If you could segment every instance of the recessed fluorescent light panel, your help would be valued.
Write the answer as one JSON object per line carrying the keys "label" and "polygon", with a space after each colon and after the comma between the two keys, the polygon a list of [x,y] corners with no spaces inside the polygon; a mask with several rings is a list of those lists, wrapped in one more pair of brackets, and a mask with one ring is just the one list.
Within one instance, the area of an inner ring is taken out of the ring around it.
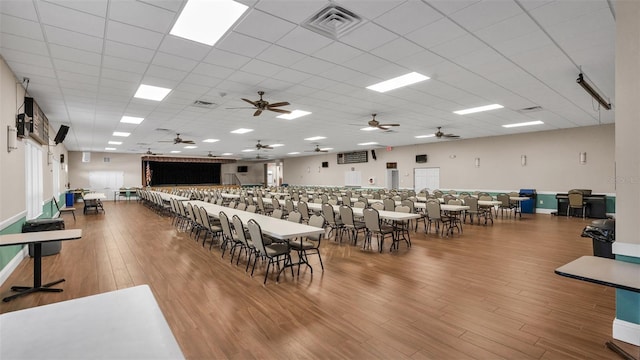
{"label": "recessed fluorescent light panel", "polygon": [[359,130],[366,131],[374,131],[378,129],[379,128],[373,127],[364,127],[366,128],[362,128]]}
{"label": "recessed fluorescent light panel", "polygon": [[319,150],[325,151],[329,151],[334,149],[332,148],[328,147],[326,148],[322,148]]}
{"label": "recessed fluorescent light panel", "polygon": [[240,128],[232,131],[231,132],[231,133],[238,134],[243,134],[254,131],[253,130],[253,129]]}
{"label": "recessed fluorescent light panel", "polygon": [[228,156],[233,155],[233,153],[223,153],[222,156]]}
{"label": "recessed fluorescent light panel", "polygon": [[219,141],[219,139],[206,139],[204,140],[203,141],[203,142],[208,143],[214,143]]}
{"label": "recessed fluorescent light panel", "polygon": [[171,89],[141,84],[133,97],[138,98],[156,101],[162,101],[171,90]]}
{"label": "recessed fluorescent light panel", "polygon": [[145,119],[140,117],[123,116],[120,122],[123,123],[135,124],[139,124]]}
{"label": "recessed fluorescent light panel", "polygon": [[272,145],[268,145],[273,148],[277,147],[281,147],[285,145],[283,144],[270,144]]}
{"label": "recessed fluorescent light panel", "polygon": [[363,143],[359,143],[358,145],[363,146],[371,145],[375,145],[379,143],[376,142],[367,142]]}
{"label": "recessed fluorescent light panel", "polygon": [[296,155],[301,153],[299,152],[291,152],[286,154],[290,155]]}
{"label": "recessed fluorescent light panel", "polygon": [[276,117],[278,118],[287,119],[287,120],[291,120],[304,116],[311,114],[311,112],[300,110],[294,110],[290,112],[292,113],[287,114],[283,114]]}
{"label": "recessed fluorescent light panel", "polygon": [[182,151],[177,150],[174,150],[170,151],[170,153],[179,153]]}
{"label": "recessed fluorescent light panel", "polygon": [[105,150],[108,151],[112,151],[116,150],[116,148],[110,147],[105,147]]}
{"label": "recessed fluorescent light panel", "polygon": [[186,149],[194,149],[198,147],[193,145],[189,145],[184,147]]}
{"label": "recessed fluorescent light panel", "polygon": [[122,137],[126,137],[130,136],[130,133],[126,132],[113,132],[112,136]]}
{"label": "recessed fluorescent light panel", "polygon": [[414,137],[416,138],[426,138],[435,137],[435,134],[429,134],[427,135],[420,135]]}
{"label": "recessed fluorescent light panel", "polygon": [[366,87],[368,89],[380,92],[386,92],[395,89],[413,84],[419,82],[430,79],[428,76],[423,75],[416,72],[412,72],[389,80],[388,80]]}
{"label": "recessed fluorescent light panel", "polygon": [[120,145],[123,143],[119,141],[108,141],[108,144],[111,145]]}
{"label": "recessed fluorescent light panel", "polygon": [[303,140],[311,141],[315,141],[325,139],[327,138],[323,136],[315,136],[313,137],[306,138]]}
{"label": "recessed fluorescent light panel", "polygon": [[516,127],[529,126],[545,124],[543,123],[545,122],[537,120],[539,121],[524,122],[520,123],[515,123],[502,125],[502,127],[509,128]]}
{"label": "recessed fluorescent light panel", "polygon": [[246,149],[242,150],[242,152],[251,152],[256,150],[254,149]]}
{"label": "recessed fluorescent light panel", "polygon": [[203,0],[189,0],[184,7],[172,29],[169,34],[211,46],[215,44],[243,14],[248,8],[247,6],[231,0],[201,1]]}
{"label": "recessed fluorescent light panel", "polygon": [[503,108],[503,106],[499,104],[492,104],[490,105],[482,106],[478,107],[461,110],[458,111],[454,111],[454,113],[460,115],[464,115],[474,113],[481,112],[498,109]]}

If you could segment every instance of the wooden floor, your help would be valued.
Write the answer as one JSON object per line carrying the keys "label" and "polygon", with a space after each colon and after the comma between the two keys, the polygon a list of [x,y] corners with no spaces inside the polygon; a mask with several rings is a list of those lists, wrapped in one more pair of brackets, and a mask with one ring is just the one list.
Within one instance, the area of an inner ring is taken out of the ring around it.
{"label": "wooden floor", "polygon": [[[289,273],[276,284],[272,277],[263,287],[264,268],[259,268],[252,279],[244,270],[244,263],[230,265],[228,256],[222,259],[218,247],[210,251],[171,226],[169,218],[160,216],[134,201],[105,202],[106,214],[79,215],[75,224],[72,217],[66,217],[67,228],[83,228],[82,240],[64,242],[61,254],[43,258],[43,282],[64,276],[64,292],[34,294],[0,305],[1,313],[149,283],[185,356],[190,359],[298,359],[303,358],[408,359],[618,359],[604,344],[610,339],[615,310],[615,289],[554,275],[554,269],[580,256],[593,254],[591,240],[578,236],[589,220],[526,214],[519,220],[510,219],[498,220],[493,226],[465,225],[463,235],[446,238],[420,232],[412,235],[413,248],[408,249],[403,244],[397,252],[362,251],[360,247],[326,241],[321,246],[326,271],[322,272],[316,257],[311,258],[314,274],[303,268],[300,277],[293,278]],[[0,288],[3,297],[11,293],[10,285],[32,283],[32,259],[26,258]],[[625,349],[637,356],[640,352],[637,347],[627,345]]]}

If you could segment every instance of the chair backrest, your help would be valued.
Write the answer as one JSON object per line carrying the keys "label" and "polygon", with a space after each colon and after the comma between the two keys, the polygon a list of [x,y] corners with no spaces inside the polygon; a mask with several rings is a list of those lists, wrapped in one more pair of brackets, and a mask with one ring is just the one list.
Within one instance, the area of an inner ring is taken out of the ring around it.
{"label": "chair backrest", "polygon": [[380,230],[380,226],[379,215],[378,210],[377,210],[373,208],[368,208],[363,210],[363,214],[365,225],[370,231],[378,231]]}
{"label": "chair backrest", "polygon": [[333,207],[331,204],[323,204],[322,207],[322,213],[324,216],[326,221],[331,225],[335,225],[336,223],[335,219],[335,215]]}
{"label": "chair backrest", "polygon": [[376,202],[372,204],[371,207],[376,209],[377,210],[383,210],[385,209],[385,205],[383,203],[379,202]]}
{"label": "chair backrest", "polygon": [[279,209],[281,208],[279,200],[276,198],[272,198],[271,200],[273,208],[274,209]]}
{"label": "chair backrest", "polygon": [[499,201],[501,202],[501,206],[509,206],[510,202],[509,195],[505,193],[500,193],[496,195],[497,201]]}
{"label": "chair backrest", "polygon": [[[309,220],[308,225],[315,227],[322,228],[324,228],[326,221],[325,217],[321,215],[317,215],[315,214],[311,216]],[[316,241],[320,241],[322,238],[324,234],[322,233],[318,233],[320,234],[313,235],[309,235],[306,237],[310,240]]]}
{"label": "chair backrest", "polygon": [[[401,205],[404,206],[406,206],[411,210],[408,212],[412,213],[416,213],[415,206],[414,202],[412,200],[408,199],[405,199],[401,201]],[[394,211],[398,211],[396,206],[396,210]]]}
{"label": "chair backrest", "polygon": [[247,204],[243,202],[241,202],[237,205],[236,209],[244,211],[246,210]]}
{"label": "chair backrest", "polygon": [[221,197],[217,199],[215,203],[217,205],[222,206],[223,204],[223,197],[222,199]]}
{"label": "chair backrest", "polygon": [[441,219],[441,211],[440,202],[436,200],[428,200],[426,203],[426,208],[429,219]]}
{"label": "chair backrest", "polygon": [[450,200],[449,200],[448,204],[451,205],[462,205],[462,200],[458,199],[452,199]]}
{"label": "chair backrest", "polygon": [[257,252],[263,255],[267,255],[266,251],[262,232],[260,227],[258,223],[254,219],[250,219],[247,224],[247,228],[248,228],[251,239],[255,248]]}
{"label": "chair backrest", "polygon": [[229,221],[228,217],[222,210],[219,214],[219,218],[223,233],[224,236],[229,240],[233,239],[233,235]]}
{"label": "chair backrest", "polygon": [[572,192],[568,193],[569,206],[572,207],[580,207],[580,209],[583,205],[584,200],[583,193],[581,192]]}
{"label": "chair backrest", "polygon": [[478,200],[489,201],[493,201],[493,197],[492,196],[487,194],[488,195],[480,195],[478,196]]}
{"label": "chair backrest", "polygon": [[444,194],[442,191],[438,190],[434,190],[433,193],[433,195],[437,198],[442,198]]}
{"label": "chair backrest", "polygon": [[351,206],[351,199],[349,195],[344,195],[340,198],[342,199],[342,204],[347,206]]}
{"label": "chair backrest", "polygon": [[241,219],[237,216],[239,215],[234,215],[232,219],[233,225],[238,241],[245,245],[248,245],[244,229],[244,226]]}
{"label": "chair backrest", "polygon": [[228,207],[232,208],[233,209],[237,208],[236,207],[236,202],[237,201],[233,200],[229,202]]}
{"label": "chair backrest", "polygon": [[197,222],[195,214],[194,207],[191,203],[188,203],[187,205],[188,215],[190,220],[194,222]]}
{"label": "chair backrest", "polygon": [[469,212],[477,212],[478,210],[478,199],[470,196],[468,198],[467,196],[464,200],[465,205],[470,207]]}
{"label": "chair backrest", "polygon": [[347,225],[354,226],[354,222],[353,211],[351,207],[346,205],[341,205],[339,210],[340,216],[340,217],[345,225]]}
{"label": "chair backrest", "polygon": [[281,209],[274,209],[271,215],[274,218],[278,219],[282,219],[283,215],[283,210]]}
{"label": "chair backrest", "polygon": [[265,210],[263,199],[261,196],[262,195],[257,195],[256,199],[258,207],[259,210],[264,212]]}
{"label": "chair backrest", "polygon": [[443,195],[443,199],[445,204],[448,204],[450,200],[456,199],[455,197],[449,194]]}
{"label": "chair backrest", "polygon": [[385,211],[394,211],[395,207],[395,200],[392,199],[394,198],[387,198],[383,200],[384,208]]}
{"label": "chair backrest", "polygon": [[295,211],[290,212],[287,218],[287,220],[292,222],[299,223],[301,222],[302,216],[300,212],[293,210]]}
{"label": "chair backrest", "polygon": [[303,219],[308,221],[309,217],[308,203],[301,201],[298,204],[298,213],[299,211]]}
{"label": "chair backrest", "polygon": [[285,209],[287,212],[291,212],[295,210],[294,204],[292,200],[291,199],[287,199],[286,201],[285,199]]}
{"label": "chair backrest", "polygon": [[366,208],[366,203],[362,201],[356,201],[353,205],[353,207],[358,208],[364,208],[362,209]]}
{"label": "chair backrest", "polygon": [[51,199],[53,199],[53,203],[54,202],[57,209],[59,212],[60,208],[58,202],[55,196]]}
{"label": "chair backrest", "polygon": [[199,207],[200,216],[203,226],[207,229],[213,231],[210,218],[209,215],[204,207]]}
{"label": "chair backrest", "polygon": [[251,213],[255,213],[257,209],[256,205],[252,204],[250,206],[249,204],[245,210],[246,211]]}

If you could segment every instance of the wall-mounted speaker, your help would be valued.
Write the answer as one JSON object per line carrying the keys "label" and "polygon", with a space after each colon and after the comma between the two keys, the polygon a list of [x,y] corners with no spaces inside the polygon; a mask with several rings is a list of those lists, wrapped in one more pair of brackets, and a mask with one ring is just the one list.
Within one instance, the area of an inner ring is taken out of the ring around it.
{"label": "wall-mounted speaker", "polygon": [[322,162],[322,168],[327,168],[329,167],[329,163],[327,162]]}
{"label": "wall-mounted speaker", "polygon": [[17,136],[21,138],[26,138],[29,134],[28,117],[24,114],[18,114],[16,118],[16,124]]}
{"label": "wall-mounted speaker", "polygon": [[61,125],[57,133],[56,134],[54,141],[56,145],[63,142],[68,132],[69,128],[69,127],[65,125]]}
{"label": "wall-mounted speaker", "polygon": [[60,163],[63,164],[65,159],[65,155],[64,154],[60,154]]}
{"label": "wall-mounted speaker", "polygon": [[377,160],[377,159],[376,155],[375,150],[374,151],[372,148],[371,153],[373,160]]}

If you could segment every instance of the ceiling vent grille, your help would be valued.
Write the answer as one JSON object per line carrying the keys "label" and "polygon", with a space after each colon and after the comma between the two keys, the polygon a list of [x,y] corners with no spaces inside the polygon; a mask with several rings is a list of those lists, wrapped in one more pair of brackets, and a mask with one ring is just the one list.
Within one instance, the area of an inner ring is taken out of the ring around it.
{"label": "ceiling vent grille", "polygon": [[542,107],[540,106],[534,106],[530,107],[524,108],[517,110],[517,111],[521,113],[525,113],[541,111],[542,109]]}
{"label": "ceiling vent grille", "polygon": [[305,28],[330,38],[336,40],[363,24],[363,21],[361,17],[343,7],[335,5],[333,5],[323,8],[323,9],[303,22],[301,25]]}

